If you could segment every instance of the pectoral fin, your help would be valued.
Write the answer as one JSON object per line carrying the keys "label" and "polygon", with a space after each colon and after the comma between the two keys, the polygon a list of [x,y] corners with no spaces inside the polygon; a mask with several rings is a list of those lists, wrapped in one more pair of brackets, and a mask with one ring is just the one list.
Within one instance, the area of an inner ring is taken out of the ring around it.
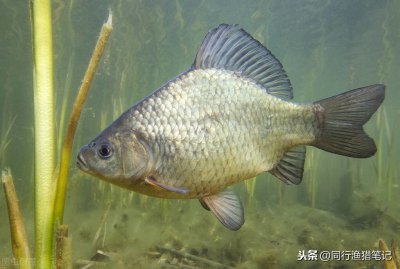
{"label": "pectoral fin", "polygon": [[244,223],[244,212],[243,207],[239,199],[233,192],[229,191],[225,191],[218,194],[200,198],[200,202],[204,208],[210,210],[225,227],[231,230],[239,230]]}
{"label": "pectoral fin", "polygon": [[145,177],[145,182],[148,184],[173,192],[181,194],[185,194],[189,191],[187,189],[183,188],[179,188],[171,186],[166,185],[159,182],[153,178],[151,177],[147,177],[146,179]]}

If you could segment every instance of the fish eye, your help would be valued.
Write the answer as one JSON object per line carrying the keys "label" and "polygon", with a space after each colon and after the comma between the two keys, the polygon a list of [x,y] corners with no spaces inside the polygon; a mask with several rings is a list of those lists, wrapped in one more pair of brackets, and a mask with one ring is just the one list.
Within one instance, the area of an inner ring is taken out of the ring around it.
{"label": "fish eye", "polygon": [[109,144],[105,143],[103,144],[101,144],[98,150],[98,155],[103,159],[107,159],[112,156],[112,149]]}

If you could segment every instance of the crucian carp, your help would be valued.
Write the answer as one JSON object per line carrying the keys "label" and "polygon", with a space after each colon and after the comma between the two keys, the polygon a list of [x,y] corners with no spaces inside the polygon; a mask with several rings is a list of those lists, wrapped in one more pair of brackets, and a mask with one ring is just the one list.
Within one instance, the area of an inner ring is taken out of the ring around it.
{"label": "crucian carp", "polygon": [[211,211],[223,225],[232,230],[238,230],[244,223],[243,205],[232,191],[225,190],[228,186],[254,177],[263,172],[268,172],[287,184],[299,184],[302,179],[306,150],[305,146],[313,146],[332,153],[357,158],[365,158],[376,154],[375,142],[364,132],[363,127],[384,100],[385,86],[379,84],[363,87],[312,103],[302,104],[291,101],[293,96],[291,83],[279,60],[265,47],[237,25],[222,24],[208,32],[199,48],[193,65],[186,71],[167,82],[146,98],[128,109],[88,144],[82,147],[77,158],[77,164],[81,170],[118,186],[150,196],[172,199],[198,199],[204,208]]}

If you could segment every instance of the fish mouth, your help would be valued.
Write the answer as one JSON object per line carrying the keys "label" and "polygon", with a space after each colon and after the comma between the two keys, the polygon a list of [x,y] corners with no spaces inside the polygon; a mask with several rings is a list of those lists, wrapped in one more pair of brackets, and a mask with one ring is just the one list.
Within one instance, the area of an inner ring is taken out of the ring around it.
{"label": "fish mouth", "polygon": [[82,152],[79,152],[78,156],[77,157],[77,165],[80,170],[87,172],[89,169],[89,168],[83,156]]}

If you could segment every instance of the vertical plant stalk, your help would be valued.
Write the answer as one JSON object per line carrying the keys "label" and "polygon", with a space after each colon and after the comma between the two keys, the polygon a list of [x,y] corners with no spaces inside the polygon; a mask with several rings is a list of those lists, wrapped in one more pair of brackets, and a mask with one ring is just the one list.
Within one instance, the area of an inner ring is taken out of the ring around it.
{"label": "vertical plant stalk", "polygon": [[65,195],[69,164],[73,140],[78,120],[92,80],[94,76],[96,69],[104,50],[110,34],[112,30],[112,15],[110,10],[107,22],[103,24],[101,31],[91,58],[73,106],[72,112],[69,119],[66,133],[62,147],[59,174],[57,180],[57,189],[55,201],[55,220],[60,224],[62,223],[65,199]]}
{"label": "vertical plant stalk", "polygon": [[52,37],[51,18],[51,9],[50,0],[36,0],[31,3],[33,50],[34,74],[34,106],[35,168],[35,241],[36,267],[43,269],[51,268],[53,231],[54,222],[53,203],[54,186],[53,184],[54,162],[54,110],[53,87]]}
{"label": "vertical plant stalk", "polygon": [[19,208],[17,196],[15,190],[11,173],[9,170],[7,170],[2,172],[2,182],[5,194],[6,199],[9,218],[11,236],[12,248],[13,253],[19,265],[19,269],[31,269],[31,264],[29,245],[27,239],[24,225],[21,213]]}
{"label": "vertical plant stalk", "polygon": [[63,224],[64,225],[59,225],[56,231],[56,258],[55,265],[56,269],[70,269],[72,268],[71,257],[71,241],[68,237],[68,226]]}
{"label": "vertical plant stalk", "polygon": [[247,201],[247,205],[250,205],[250,203],[254,197],[255,188],[257,179],[257,177],[253,177],[255,178],[247,179],[245,182],[245,188],[248,196]]}
{"label": "vertical plant stalk", "polygon": [[[108,215],[109,212],[112,204],[110,203],[109,203],[106,210],[103,215],[101,219],[100,224],[98,228],[94,238],[92,242],[92,246],[95,248],[97,248],[99,246],[98,242],[100,238],[103,228],[104,226],[104,230],[103,234],[105,238],[106,230],[106,222]],[[102,247],[104,247],[103,245]]]}
{"label": "vertical plant stalk", "polygon": [[[393,258],[390,260],[385,260],[383,261],[384,265],[384,269],[398,269]],[[380,239],[379,242],[379,247],[382,252],[388,253],[390,251],[384,240]],[[393,254],[393,250],[391,253]]]}

